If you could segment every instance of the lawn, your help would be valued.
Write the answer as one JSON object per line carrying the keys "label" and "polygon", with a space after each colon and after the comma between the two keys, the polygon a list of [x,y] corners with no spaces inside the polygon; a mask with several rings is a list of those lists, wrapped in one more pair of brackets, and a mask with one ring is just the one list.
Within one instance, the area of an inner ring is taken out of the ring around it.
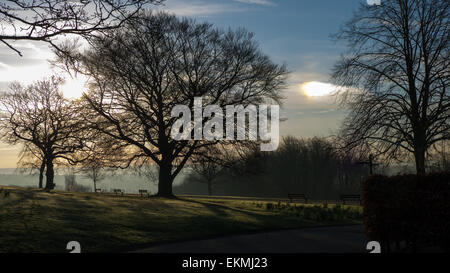
{"label": "lawn", "polygon": [[102,194],[55,191],[48,193],[40,190],[12,187],[1,187],[12,192],[7,198],[0,194],[0,252],[67,252],[66,247],[67,241],[79,241],[83,252],[116,252],[136,249],[154,244],[175,241],[267,230],[338,224],[354,224],[362,222],[362,208],[358,206],[290,204],[282,202],[273,202],[253,200],[215,199],[197,197],[193,198],[166,199],[157,197],[143,198],[136,196],[118,196]]}

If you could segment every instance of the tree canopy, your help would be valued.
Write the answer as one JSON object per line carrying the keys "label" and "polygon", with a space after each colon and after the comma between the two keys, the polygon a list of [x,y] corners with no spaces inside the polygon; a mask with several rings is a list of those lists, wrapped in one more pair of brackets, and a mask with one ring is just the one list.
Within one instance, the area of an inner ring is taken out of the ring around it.
{"label": "tree canopy", "polygon": [[344,124],[341,134],[346,143],[347,148],[354,148],[366,145],[375,154],[397,159],[410,155],[414,155],[417,173],[425,173],[425,159],[430,147],[439,141],[450,139],[450,100],[448,87],[450,79],[449,17],[450,2],[441,0],[385,0],[381,5],[369,6],[364,4],[354,16],[343,27],[335,38],[348,42],[349,52],[336,65],[333,72],[334,83],[342,87],[341,96],[344,103],[351,111]]}
{"label": "tree canopy", "polygon": [[68,67],[91,78],[91,90],[84,98],[92,113],[89,126],[112,138],[120,140],[129,145],[129,159],[126,164],[151,160],[158,165],[159,171],[158,195],[172,196],[172,184],[173,180],[193,154],[202,147],[216,144],[218,141],[190,140],[176,140],[171,138],[171,127],[178,118],[170,116],[174,106],[182,104],[193,109],[195,97],[203,97],[203,105],[215,104],[223,108],[228,105],[245,105],[273,101],[279,101],[287,72],[284,66],[276,65],[259,50],[252,34],[243,29],[224,31],[219,30],[207,23],[198,23],[191,19],[181,19],[165,13],[147,13],[125,23],[123,29],[106,32],[90,39],[92,47],[84,52],[73,51],[69,59],[60,54],[61,59]]}
{"label": "tree canopy", "polygon": [[0,42],[21,55],[21,53],[11,41],[24,40],[44,41],[50,43],[55,49],[61,49],[55,42],[54,38],[61,35],[72,34],[87,36],[99,31],[118,28],[148,4],[159,4],[164,0],[86,0],[78,1],[56,0],[6,0],[0,2],[0,24],[2,27],[0,34]]}

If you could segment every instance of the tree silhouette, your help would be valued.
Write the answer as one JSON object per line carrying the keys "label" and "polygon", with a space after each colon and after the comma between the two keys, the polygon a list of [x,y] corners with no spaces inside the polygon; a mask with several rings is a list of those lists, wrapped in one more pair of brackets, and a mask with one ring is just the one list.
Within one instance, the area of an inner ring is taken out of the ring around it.
{"label": "tree silhouette", "polygon": [[[85,146],[83,149],[83,157],[78,161],[77,165],[78,169],[76,171],[81,173],[88,179],[92,180],[95,193],[97,189],[97,183],[105,179],[108,174],[112,175],[119,166],[115,163],[122,160],[126,152],[117,140],[108,137],[104,135],[100,135],[98,132],[94,131],[87,127],[84,128],[85,139]],[[82,122],[85,124],[87,120],[83,119]],[[80,113],[85,113],[79,108],[80,109]]]}
{"label": "tree silhouette", "polygon": [[[221,167],[225,167],[213,181],[213,185],[221,185],[213,190],[216,195],[225,195],[250,196],[286,198],[288,193],[304,193],[309,198],[319,200],[337,200],[340,194],[360,193],[360,182],[368,176],[368,167],[356,163],[360,160],[358,154],[345,154],[336,143],[335,138],[312,138],[308,139],[291,136],[284,136],[281,141],[278,150],[270,152],[261,152],[257,145],[250,145],[243,147],[237,152],[232,153],[223,160],[215,161]],[[201,183],[206,183],[205,179],[198,181],[198,175],[187,176],[183,184],[177,187],[177,191],[184,194],[202,194],[206,191]],[[219,147],[219,152],[225,151]]]}
{"label": "tree silhouette", "polygon": [[193,163],[189,166],[193,169],[191,173],[187,179],[193,181],[207,184],[208,194],[211,196],[213,192],[213,184],[218,177],[224,172],[227,160],[225,159],[226,155],[221,155],[220,147],[216,145],[202,148],[197,151],[195,155],[192,156],[191,161]]}
{"label": "tree silhouette", "polygon": [[96,192],[97,188],[97,183],[105,179],[106,175],[106,172],[108,168],[107,164],[103,161],[104,157],[103,157],[98,154],[95,154],[90,157],[82,162],[80,167],[80,171],[84,174],[86,178],[92,180],[94,188],[94,192]]}
{"label": "tree silhouette", "polygon": [[347,141],[347,147],[353,147],[364,144],[377,154],[382,154],[390,158],[404,158],[405,153],[414,155],[417,173],[425,173],[425,157],[428,150],[435,142],[450,138],[450,101],[448,89],[450,72],[449,43],[450,13],[450,2],[443,0],[386,0],[379,6],[362,5],[358,12],[342,29],[336,38],[348,41],[350,50],[349,55],[341,59],[335,67],[333,75],[336,84],[348,88],[344,91],[343,102],[352,109],[343,127],[342,135]]}
{"label": "tree silhouette", "polygon": [[10,86],[10,91],[3,93],[0,97],[0,109],[1,113],[0,122],[0,139],[10,144],[24,144],[27,153],[35,155],[37,159],[41,160],[41,171],[45,164],[46,174],[46,184],[45,189],[50,190],[54,188],[54,165],[56,160],[61,160],[71,164],[78,162],[83,155],[81,152],[85,146],[85,129],[74,107],[74,104],[65,99],[59,89],[59,87],[63,81],[61,78],[53,77],[35,83],[25,87],[20,84],[15,83]]}
{"label": "tree silhouette", "polygon": [[150,159],[158,165],[159,171],[158,195],[168,197],[172,196],[172,184],[174,179],[197,149],[214,144],[218,141],[187,140],[178,141],[171,138],[170,131],[177,118],[170,117],[173,107],[180,104],[193,108],[195,97],[203,97],[203,105],[216,104],[222,107],[239,104],[245,105],[280,99],[280,92],[284,84],[286,72],[285,68],[272,63],[268,57],[260,52],[251,34],[244,30],[222,32],[214,28],[208,23],[201,24],[189,19],[182,19],[163,13],[144,15],[128,22],[119,31],[111,31],[91,39],[92,48],[84,52],[72,52],[70,59],[60,55],[61,61],[79,73],[87,75],[92,79],[91,92],[84,97],[93,111],[90,126],[108,136],[122,141],[128,144],[130,157],[125,166],[137,161]]}
{"label": "tree silhouette", "polygon": [[54,0],[8,0],[0,2],[0,24],[2,27],[2,32],[0,32],[0,41],[21,56],[21,52],[10,41],[27,40],[42,41],[50,43],[55,49],[60,49],[56,43],[54,38],[61,35],[73,34],[85,36],[94,32],[117,28],[132,17],[147,4],[160,4],[163,0],[89,0],[76,1]]}

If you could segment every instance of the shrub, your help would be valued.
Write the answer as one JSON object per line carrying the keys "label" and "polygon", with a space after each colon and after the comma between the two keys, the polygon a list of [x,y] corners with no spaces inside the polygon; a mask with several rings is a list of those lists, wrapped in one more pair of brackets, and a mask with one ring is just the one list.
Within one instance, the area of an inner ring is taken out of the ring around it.
{"label": "shrub", "polygon": [[381,245],[386,247],[387,252],[391,243],[404,241],[412,245],[414,250],[417,241],[423,241],[434,244],[439,243],[444,249],[448,250],[450,242],[448,232],[450,228],[450,173],[436,173],[425,175],[401,175],[389,177],[378,175],[369,177],[363,184],[363,204],[364,210],[363,214],[366,234],[370,239],[380,241]]}
{"label": "shrub", "polygon": [[269,210],[273,210],[274,209],[274,205],[271,203],[266,203],[266,209]]}

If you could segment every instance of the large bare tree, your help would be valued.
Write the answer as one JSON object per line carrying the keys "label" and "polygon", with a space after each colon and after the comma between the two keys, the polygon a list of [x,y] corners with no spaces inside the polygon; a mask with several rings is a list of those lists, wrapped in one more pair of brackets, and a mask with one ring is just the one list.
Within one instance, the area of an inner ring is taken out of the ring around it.
{"label": "large bare tree", "polygon": [[366,144],[374,153],[397,159],[410,155],[414,156],[417,173],[425,173],[426,153],[432,145],[442,140],[450,138],[450,99],[448,90],[450,73],[449,38],[450,2],[445,0],[384,0],[381,5],[362,5],[358,12],[343,27],[336,37],[348,42],[350,51],[334,68],[333,77],[336,84],[344,88],[341,94],[342,101],[352,110],[344,123],[341,135],[346,139],[347,147],[352,148]]}
{"label": "large bare tree", "polygon": [[[90,126],[110,137],[121,140],[129,145],[130,160],[126,163],[151,160],[157,164],[159,171],[158,195],[168,197],[173,196],[172,189],[173,181],[189,159],[199,148],[218,143],[215,141],[185,140],[179,141],[172,138],[170,133],[173,124],[178,118],[171,117],[171,112],[174,106],[181,104],[193,109],[194,97],[203,97],[203,105],[216,104],[223,109],[228,105],[238,105],[258,104],[267,101],[278,101],[287,73],[284,67],[272,63],[268,57],[260,52],[251,34],[244,30],[232,31],[217,30],[209,23],[197,23],[193,20],[183,19],[164,13],[147,14],[127,22],[121,30],[108,32],[90,40],[92,48],[84,52],[71,54],[71,58],[62,59],[73,69],[90,77],[92,84],[91,92],[84,97],[93,111],[93,115],[89,118]],[[69,62],[73,60],[79,60],[73,64]]]}
{"label": "large bare tree", "polygon": [[15,83],[10,86],[10,91],[2,93],[0,97],[0,139],[12,145],[23,144],[26,153],[30,155],[34,155],[36,159],[41,160],[41,175],[45,164],[46,174],[46,189],[50,190],[54,188],[54,165],[57,160],[61,160],[73,164],[79,161],[84,155],[80,152],[84,149],[87,136],[83,125],[78,113],[74,108],[74,104],[68,101],[59,90],[59,87],[63,81],[62,78],[52,77],[27,86]]}
{"label": "large bare tree", "polygon": [[70,0],[4,0],[0,2],[0,42],[12,49],[20,55],[22,54],[11,41],[26,40],[44,41],[49,43],[55,47],[59,48],[55,42],[54,38],[59,35],[71,34],[82,35],[89,35],[97,31],[117,28],[148,4],[159,4],[164,0],[84,0],[80,1]]}

